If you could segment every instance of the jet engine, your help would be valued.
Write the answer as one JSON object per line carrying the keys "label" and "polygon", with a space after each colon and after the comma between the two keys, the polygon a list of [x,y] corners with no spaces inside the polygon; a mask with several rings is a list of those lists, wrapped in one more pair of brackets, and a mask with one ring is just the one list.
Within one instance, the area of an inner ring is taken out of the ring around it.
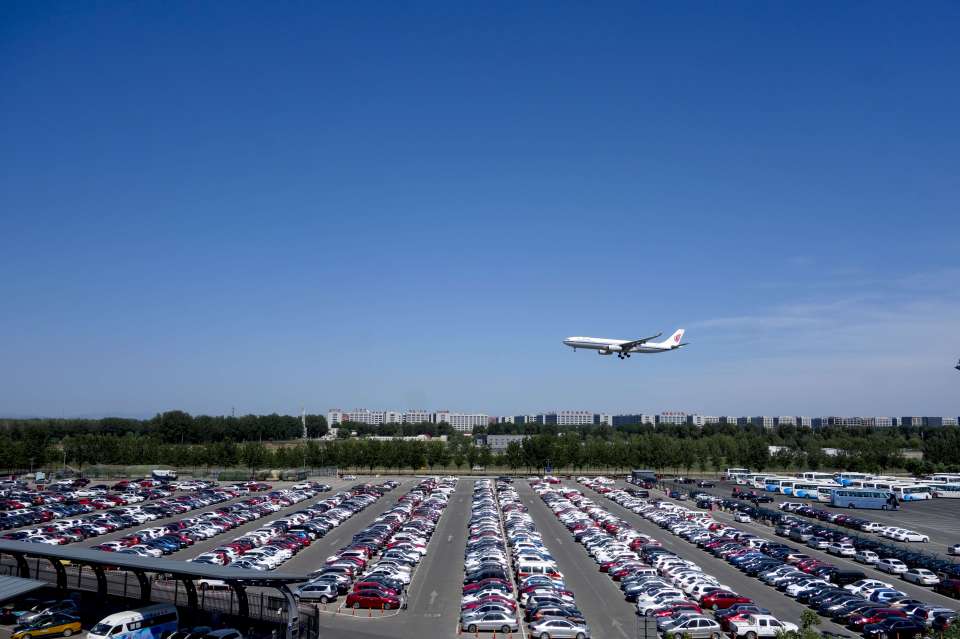
{"label": "jet engine", "polygon": [[606,350],[599,350],[598,353],[600,355],[611,355],[613,354],[612,351]]}

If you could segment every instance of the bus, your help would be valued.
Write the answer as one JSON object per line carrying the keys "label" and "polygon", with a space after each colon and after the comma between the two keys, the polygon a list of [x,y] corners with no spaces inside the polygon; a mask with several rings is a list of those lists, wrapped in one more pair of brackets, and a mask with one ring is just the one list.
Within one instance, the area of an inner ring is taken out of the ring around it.
{"label": "bus", "polygon": [[818,502],[825,503],[830,503],[832,499],[832,492],[838,488],[835,486],[830,486],[822,485],[817,488],[816,499]]}
{"label": "bus", "polygon": [[951,484],[960,484],[960,475],[948,474],[935,474],[933,475],[929,475],[922,478],[925,482],[941,482]]}
{"label": "bus", "polygon": [[890,506],[891,492],[887,491],[872,489],[852,489],[844,487],[831,489],[830,494],[830,504],[835,507],[875,509],[887,510]]}
{"label": "bus", "polygon": [[728,480],[737,481],[742,476],[751,474],[749,468],[727,468],[724,474],[724,478]]}
{"label": "bus", "polygon": [[798,477],[804,480],[813,481],[834,481],[834,474],[830,473],[816,472],[807,471],[800,474]]}
{"label": "bus", "polygon": [[785,495],[792,495],[793,493],[795,484],[799,482],[799,480],[794,478],[795,479],[789,479],[779,480],[779,486],[777,491]]}
{"label": "bus", "polygon": [[932,496],[938,498],[960,498],[960,483],[945,483],[942,484],[931,485]]}
{"label": "bus", "polygon": [[904,483],[899,483],[892,486],[893,493],[902,501],[912,501],[927,500],[932,498],[932,487],[928,484]]}
{"label": "bus", "polygon": [[121,612],[110,615],[99,621],[87,634],[87,639],[146,639],[160,639],[178,630],[179,617],[176,606],[168,604],[155,604],[138,609]]}
{"label": "bus", "polygon": [[871,476],[863,473],[842,472],[835,475],[834,476],[835,481],[843,486],[849,485],[851,481],[860,480],[867,480]]}
{"label": "bus", "polygon": [[793,478],[778,476],[769,476],[765,479],[763,489],[768,492],[780,492],[781,484],[786,481],[793,481]]}
{"label": "bus", "polygon": [[816,498],[816,493],[820,484],[810,482],[798,481],[793,484],[792,491],[792,496],[800,498]]}

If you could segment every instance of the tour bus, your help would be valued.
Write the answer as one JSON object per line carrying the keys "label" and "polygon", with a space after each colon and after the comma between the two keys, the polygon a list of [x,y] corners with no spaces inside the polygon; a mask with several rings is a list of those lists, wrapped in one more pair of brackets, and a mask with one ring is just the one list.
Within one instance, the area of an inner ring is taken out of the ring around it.
{"label": "tour bus", "polygon": [[960,483],[945,483],[941,484],[937,484],[931,485],[931,488],[933,497],[942,498],[960,498]]}
{"label": "tour bus", "polygon": [[789,479],[779,480],[779,485],[777,491],[785,495],[793,495],[794,485],[800,481],[794,477],[793,479]]}
{"label": "tour bus", "polygon": [[818,502],[826,503],[830,503],[832,500],[832,492],[838,488],[838,486],[820,485],[817,489],[817,493],[816,498]]}
{"label": "tour bus", "polygon": [[757,488],[762,488],[764,484],[764,479],[769,475],[758,473],[751,473],[737,478],[737,484],[751,486]]}
{"label": "tour bus", "polygon": [[922,477],[925,482],[932,482],[952,484],[960,484],[960,475],[944,474],[935,474]]}
{"label": "tour bus", "polygon": [[750,474],[749,468],[726,468],[724,475],[725,479],[739,482],[740,477],[746,475]]}
{"label": "tour bus", "polygon": [[818,488],[821,484],[810,482],[798,481],[793,484],[792,491],[792,496],[800,498],[816,498]]}
{"label": "tour bus", "polygon": [[870,475],[862,473],[842,472],[834,475],[834,479],[843,486],[849,485],[851,481],[860,480],[865,480],[870,478]]}
{"label": "tour bus", "polygon": [[146,639],[159,639],[177,631],[179,619],[176,607],[168,604],[155,604],[143,608],[116,613],[105,617],[87,633],[87,639]]}
{"label": "tour bus", "polygon": [[834,481],[834,474],[830,473],[818,472],[807,471],[800,474],[798,477],[805,480],[812,481]]}
{"label": "tour bus", "polygon": [[927,500],[932,498],[932,487],[928,484],[906,483],[897,483],[892,486],[893,493],[902,501],[910,501]]}
{"label": "tour bus", "polygon": [[835,507],[878,509],[887,510],[890,506],[891,492],[877,489],[854,489],[844,487],[831,489],[830,494],[830,504]]}
{"label": "tour bus", "polygon": [[792,482],[795,481],[795,478],[784,477],[780,476],[776,476],[772,477],[767,477],[764,488],[768,492],[781,492],[781,486],[785,483],[790,482],[792,487]]}

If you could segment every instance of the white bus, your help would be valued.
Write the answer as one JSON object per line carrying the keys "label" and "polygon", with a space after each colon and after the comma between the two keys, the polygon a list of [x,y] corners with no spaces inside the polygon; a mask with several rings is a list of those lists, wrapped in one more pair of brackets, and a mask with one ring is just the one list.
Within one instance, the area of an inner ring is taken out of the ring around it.
{"label": "white bus", "polygon": [[862,473],[848,472],[841,472],[834,475],[834,480],[841,484],[842,486],[846,486],[850,484],[850,482],[858,480],[867,480],[871,478],[871,475]]}
{"label": "white bus", "polygon": [[807,482],[799,480],[793,484],[792,491],[792,496],[800,498],[808,498],[815,499],[817,495],[817,490],[821,484],[812,482]]}
{"label": "white bus", "polygon": [[949,484],[960,484],[960,475],[946,474],[935,474],[921,478],[926,482],[941,482]]}
{"label": "white bus", "polygon": [[937,484],[931,485],[931,489],[933,497],[940,498],[960,498],[960,483],[945,483],[941,484]]}
{"label": "white bus", "polygon": [[837,489],[837,486],[824,485],[820,485],[817,489],[816,500],[823,503],[832,503],[832,496],[833,492]]}
{"label": "white bus", "polygon": [[902,501],[912,501],[927,500],[933,497],[931,486],[927,484],[905,483],[897,483],[892,486],[891,491]]}
{"label": "white bus", "polygon": [[834,481],[834,474],[832,473],[817,472],[807,471],[799,475],[800,478],[805,480],[812,481]]}
{"label": "white bus", "polygon": [[725,479],[739,482],[740,477],[751,474],[749,468],[726,468],[724,475]]}
{"label": "white bus", "polygon": [[785,496],[791,494],[783,490],[788,485],[792,490],[793,484],[797,481],[797,477],[767,477],[767,482],[763,489],[770,493],[783,493]]}

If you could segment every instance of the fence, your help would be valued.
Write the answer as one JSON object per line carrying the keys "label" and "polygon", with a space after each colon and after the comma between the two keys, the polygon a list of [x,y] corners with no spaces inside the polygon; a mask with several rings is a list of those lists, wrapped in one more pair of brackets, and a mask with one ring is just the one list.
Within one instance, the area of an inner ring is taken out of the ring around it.
{"label": "fence", "polygon": [[[242,630],[247,637],[283,636],[287,620],[286,602],[282,596],[272,594],[275,590],[268,588],[252,587],[247,589],[248,613],[246,617],[239,616],[239,604],[234,589],[199,588],[197,594],[197,609],[188,608],[187,590],[180,581],[153,577],[150,586],[150,601],[172,603],[182,610],[183,625],[208,625],[212,620],[214,625],[226,625]],[[134,600],[138,606],[141,595],[139,580],[130,571],[106,570],[108,598],[116,600]],[[94,597],[97,591],[97,578],[92,568],[76,565],[65,565],[68,589],[81,591],[85,596]],[[299,635],[308,639],[317,639],[319,632],[318,610],[311,606],[301,606],[299,612],[301,626]],[[28,566],[33,578],[53,584],[57,582],[56,572],[48,559],[28,558]],[[4,556],[0,562],[0,575],[18,576],[17,566],[11,557]],[[130,607],[130,603],[122,603],[118,610]],[[104,608],[101,602],[96,602],[98,611]]]}

